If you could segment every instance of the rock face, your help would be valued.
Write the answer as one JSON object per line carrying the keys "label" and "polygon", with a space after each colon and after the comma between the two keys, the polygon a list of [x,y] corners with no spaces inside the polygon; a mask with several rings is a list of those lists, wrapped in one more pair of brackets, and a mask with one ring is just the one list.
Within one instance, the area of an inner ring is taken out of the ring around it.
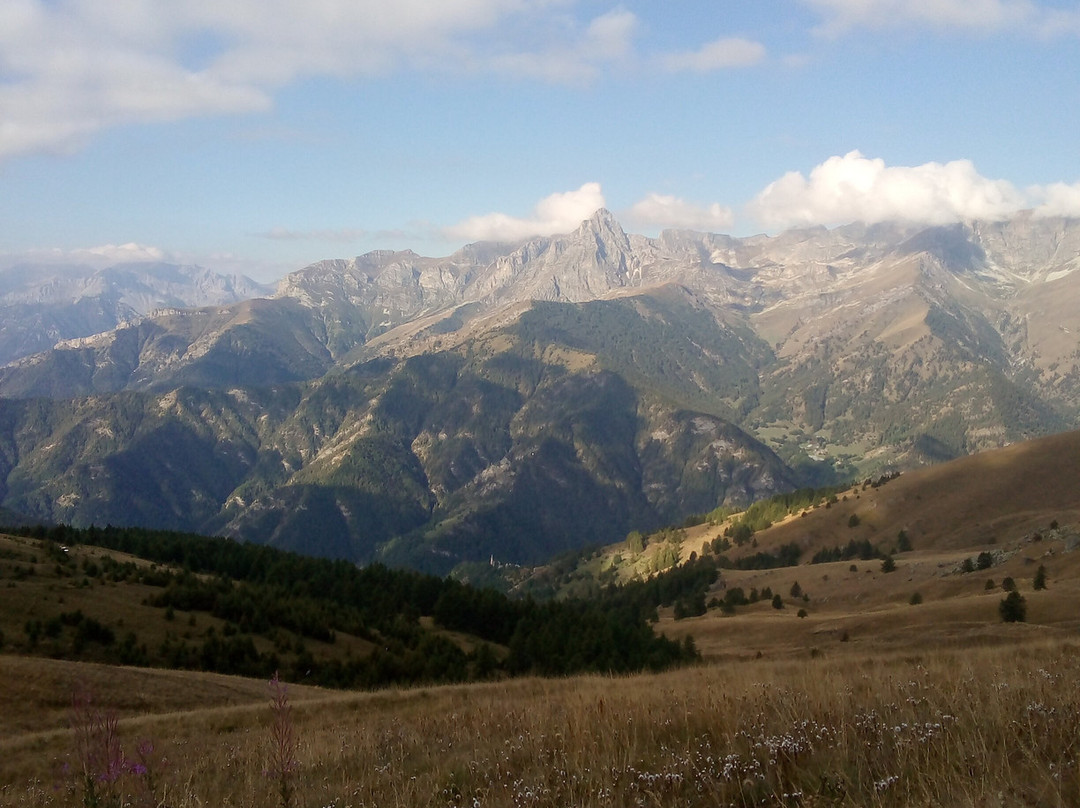
{"label": "rock face", "polygon": [[655,238],[626,234],[608,211],[599,211],[572,233],[511,244],[474,244],[444,259],[390,251],[312,265],[285,277],[272,298],[173,309],[9,363],[0,373],[0,506],[39,517],[84,523],[135,523],[227,534],[319,554],[413,565],[442,572],[471,559],[531,563],[568,548],[604,541],[794,487],[921,464],[1079,425],[1080,419],[1080,222],[1022,216],[1006,222],[920,227],[908,224],[814,228],[748,238],[670,230]]}

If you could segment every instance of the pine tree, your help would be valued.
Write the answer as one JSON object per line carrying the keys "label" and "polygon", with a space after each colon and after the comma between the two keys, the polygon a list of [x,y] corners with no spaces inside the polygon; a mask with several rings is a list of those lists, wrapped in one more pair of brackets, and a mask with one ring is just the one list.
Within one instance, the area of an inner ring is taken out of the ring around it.
{"label": "pine tree", "polygon": [[999,603],[999,613],[1003,622],[1023,622],[1026,618],[1026,599],[1019,592],[1013,591]]}
{"label": "pine tree", "polygon": [[1044,565],[1040,565],[1033,580],[1033,586],[1034,590],[1043,590],[1047,588],[1046,569]]}

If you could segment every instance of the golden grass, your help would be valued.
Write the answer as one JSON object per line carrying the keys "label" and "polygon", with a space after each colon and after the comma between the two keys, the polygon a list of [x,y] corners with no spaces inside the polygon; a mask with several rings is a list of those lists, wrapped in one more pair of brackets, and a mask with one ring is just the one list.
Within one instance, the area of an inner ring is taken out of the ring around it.
{"label": "golden grass", "polygon": [[[712,664],[656,676],[575,678],[356,694],[291,689],[298,740],[297,806],[581,806],[1004,806],[1068,806],[1080,804],[1077,758],[1080,735],[1080,649],[1075,642],[1025,640],[1024,626],[1015,626],[1010,645],[918,654],[856,654],[812,659]],[[239,681],[222,691],[224,677],[177,676],[158,693],[163,701],[191,699],[189,710],[133,715],[121,698],[121,735],[130,746],[142,737],[152,737],[169,762],[156,773],[155,801],[174,806],[262,806],[276,804],[274,778],[264,775],[270,749],[269,693],[265,683]],[[0,805],[80,805],[80,792],[57,774],[71,756],[70,732],[13,733],[9,724],[3,747],[4,773]],[[100,682],[103,704],[123,692]],[[156,672],[122,671],[116,675],[130,681]]]}

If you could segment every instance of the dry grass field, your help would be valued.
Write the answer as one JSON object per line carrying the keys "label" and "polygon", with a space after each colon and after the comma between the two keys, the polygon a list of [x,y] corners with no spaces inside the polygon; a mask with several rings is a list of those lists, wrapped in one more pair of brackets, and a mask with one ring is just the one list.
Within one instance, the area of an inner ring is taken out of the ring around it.
{"label": "dry grass field", "polygon": [[[663,609],[656,629],[677,640],[691,634],[704,659],[701,665],[657,675],[514,680],[483,684],[352,693],[289,685],[289,709],[273,709],[268,682],[221,676],[0,655],[0,806],[269,806],[535,808],[623,806],[926,806],[1063,808],[1080,805],[1080,490],[1080,437],[1073,433],[902,476],[879,487],[855,486],[828,508],[820,506],[756,534],[754,552],[796,541],[804,551],[802,564],[771,570],[724,570],[709,598],[738,587],[781,594],[783,609],[768,600],[678,621]],[[904,529],[914,548],[894,555],[896,570],[885,573],[880,559],[808,564],[815,551],[866,538],[887,548]],[[93,611],[108,608],[85,591],[57,589],[44,577],[36,595]],[[91,754],[86,739],[109,747],[105,756],[120,764],[88,787],[79,774]],[[1026,623],[1004,623],[997,612],[1009,577],[1028,604]],[[130,603],[125,618],[149,637],[168,628]],[[720,527],[688,529],[682,556],[716,536]],[[22,580],[0,596],[24,600],[36,590]],[[1047,588],[1036,592],[1032,583],[1040,566],[1046,570]],[[17,621],[41,605],[18,600]],[[983,552],[985,569],[963,570]]]}
{"label": "dry grass field", "polygon": [[[1080,642],[1035,640],[1023,625],[996,645],[922,653],[845,654],[713,663],[660,675],[621,678],[585,677],[358,694],[289,689],[296,769],[286,768],[290,804],[301,806],[538,806],[1058,806],[1080,805],[1077,740],[1080,736]],[[153,751],[145,755],[147,772],[130,771],[97,789],[102,805],[265,806],[283,803],[273,760],[273,713],[266,683],[128,669],[101,671],[64,663],[4,658],[0,669],[6,681],[40,675],[42,687],[3,693],[2,805],[54,806],[85,805],[79,780],[64,771],[78,768],[74,731],[60,728],[62,695],[73,680],[90,675],[97,699],[121,715],[117,734],[125,750],[136,750],[142,739],[153,739]],[[9,715],[25,728],[27,711],[41,703],[45,731],[12,728]]]}

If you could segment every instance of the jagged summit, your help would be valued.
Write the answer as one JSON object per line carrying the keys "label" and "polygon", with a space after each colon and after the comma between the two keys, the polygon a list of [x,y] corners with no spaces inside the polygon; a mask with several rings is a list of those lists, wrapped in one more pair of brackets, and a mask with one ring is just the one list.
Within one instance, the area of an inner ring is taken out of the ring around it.
{"label": "jagged summit", "polygon": [[598,208],[591,216],[581,222],[578,230],[589,229],[596,231],[603,230],[607,230],[616,232],[625,235],[622,227],[613,213],[606,208]]}

